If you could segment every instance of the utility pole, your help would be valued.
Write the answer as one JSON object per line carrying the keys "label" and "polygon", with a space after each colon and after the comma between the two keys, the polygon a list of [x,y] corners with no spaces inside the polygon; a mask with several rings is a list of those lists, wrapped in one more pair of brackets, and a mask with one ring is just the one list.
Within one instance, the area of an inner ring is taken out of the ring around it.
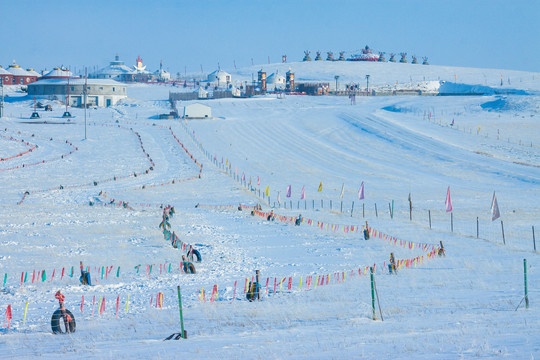
{"label": "utility pole", "polygon": [[85,136],[84,138],[86,141],[87,137],[87,69],[85,66],[85,79],[83,92],[84,96],[84,111],[85,129]]}

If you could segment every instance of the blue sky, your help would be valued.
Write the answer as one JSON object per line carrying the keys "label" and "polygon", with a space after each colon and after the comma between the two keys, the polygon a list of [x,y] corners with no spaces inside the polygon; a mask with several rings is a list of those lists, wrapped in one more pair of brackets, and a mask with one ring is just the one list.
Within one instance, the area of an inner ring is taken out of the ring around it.
{"label": "blue sky", "polygon": [[150,70],[157,70],[161,58],[165,68],[173,73],[200,72],[202,66],[205,72],[213,71],[219,63],[222,69],[234,69],[234,61],[239,68],[255,63],[279,62],[285,53],[290,61],[301,61],[304,51],[346,51],[348,55],[366,45],[376,50],[428,57],[432,64],[442,65],[540,71],[540,0],[489,1],[435,0],[417,1],[395,0],[349,1],[296,0],[250,1],[213,1],[191,0],[118,1],[0,0],[2,43],[0,53],[0,65],[7,67],[14,59],[22,66],[42,70],[61,65],[79,69],[86,65],[89,69],[104,67],[118,53],[128,66],[134,64],[139,54]]}

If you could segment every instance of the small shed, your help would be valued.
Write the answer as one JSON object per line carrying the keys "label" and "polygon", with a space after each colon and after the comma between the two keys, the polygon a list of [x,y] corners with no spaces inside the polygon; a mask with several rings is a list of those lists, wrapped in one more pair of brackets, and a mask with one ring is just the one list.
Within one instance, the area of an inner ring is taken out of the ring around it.
{"label": "small shed", "polygon": [[212,118],[211,109],[210,107],[199,103],[193,103],[195,104],[188,105],[184,107],[184,113],[183,118],[186,119],[197,119]]}

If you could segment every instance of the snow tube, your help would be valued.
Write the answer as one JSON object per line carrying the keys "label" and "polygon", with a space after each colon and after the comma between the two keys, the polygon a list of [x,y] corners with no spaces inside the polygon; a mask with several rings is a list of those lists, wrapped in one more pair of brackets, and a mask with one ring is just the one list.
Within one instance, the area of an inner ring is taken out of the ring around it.
{"label": "snow tube", "polygon": [[202,259],[201,255],[199,251],[195,249],[192,249],[191,255],[192,259],[195,257],[197,262],[201,262],[202,260]]}
{"label": "snow tube", "polygon": [[194,265],[192,263],[188,263],[184,265],[184,271],[188,274],[196,274],[196,271]]}
{"label": "snow tube", "polygon": [[[62,311],[61,309],[57,309],[53,314],[51,321],[51,326],[53,334],[61,334],[74,333],[76,330],[76,324],[75,319],[73,315],[70,311],[66,309]],[[62,315],[64,311],[67,317],[68,315],[71,321],[66,321]]]}
{"label": "snow tube", "polygon": [[91,287],[91,277],[89,272],[85,271],[83,271],[80,277],[80,280],[81,284],[86,285],[90,285]]}
{"label": "snow tube", "polygon": [[246,293],[246,299],[250,301],[251,302],[258,299],[259,294],[261,287],[259,283],[257,282],[250,282],[249,285],[248,290]]}

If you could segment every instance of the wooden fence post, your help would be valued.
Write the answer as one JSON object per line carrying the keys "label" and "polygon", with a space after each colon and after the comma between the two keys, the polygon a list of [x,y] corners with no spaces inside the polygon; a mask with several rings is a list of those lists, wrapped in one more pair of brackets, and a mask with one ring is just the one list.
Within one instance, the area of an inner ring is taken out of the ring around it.
{"label": "wooden fence post", "polygon": [[501,221],[501,228],[502,232],[503,244],[505,244],[505,240],[504,227],[502,219]]}

